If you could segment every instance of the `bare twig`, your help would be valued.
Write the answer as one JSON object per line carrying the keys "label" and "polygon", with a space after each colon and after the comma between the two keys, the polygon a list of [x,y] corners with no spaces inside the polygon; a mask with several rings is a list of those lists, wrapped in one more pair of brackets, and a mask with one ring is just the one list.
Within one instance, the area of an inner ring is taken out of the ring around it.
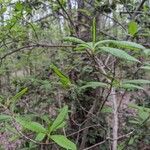
{"label": "bare twig", "polygon": [[147,0],[142,0],[141,2],[137,7],[132,16],[132,19],[136,20],[136,15],[139,13],[137,13],[142,7]]}
{"label": "bare twig", "polygon": [[56,48],[61,47],[70,48],[71,47],[72,48],[76,46],[72,45],[53,45],[47,44],[39,43],[37,44],[27,45],[20,48],[14,50],[5,54],[5,55],[0,58],[0,64],[2,64],[2,61],[7,57],[17,52],[24,50],[30,50],[37,47],[41,47],[52,48]]}
{"label": "bare twig", "polygon": [[68,19],[70,23],[73,27],[75,31],[76,36],[78,37],[78,33],[76,32],[76,28],[71,18],[65,9],[62,5],[59,0],[56,0],[59,5],[68,18]]}
{"label": "bare twig", "polygon": [[87,148],[83,149],[84,150],[90,150],[91,148],[91,150],[95,147],[100,145],[106,142],[108,140],[104,140],[104,141],[97,143]]}
{"label": "bare twig", "polygon": [[[90,128],[86,128],[83,132],[82,140],[80,146],[80,150],[84,150],[83,149],[85,146],[87,135],[89,130],[88,129]],[[95,110],[97,106],[98,99],[94,99],[96,100],[94,101],[92,106],[88,113],[86,118],[89,118],[90,117],[91,113],[92,115]],[[85,127],[88,126],[89,126],[90,122],[90,120],[88,119],[86,123],[85,122]]]}

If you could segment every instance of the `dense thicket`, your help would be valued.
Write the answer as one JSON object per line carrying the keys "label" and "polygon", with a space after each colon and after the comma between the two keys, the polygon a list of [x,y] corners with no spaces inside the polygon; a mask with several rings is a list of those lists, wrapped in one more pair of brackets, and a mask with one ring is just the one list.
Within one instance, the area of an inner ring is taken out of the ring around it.
{"label": "dense thicket", "polygon": [[74,150],[78,149],[83,150],[148,150],[150,149],[150,81],[150,23],[150,2],[147,0],[42,0],[0,0],[0,150],[48,150],[69,149]]}

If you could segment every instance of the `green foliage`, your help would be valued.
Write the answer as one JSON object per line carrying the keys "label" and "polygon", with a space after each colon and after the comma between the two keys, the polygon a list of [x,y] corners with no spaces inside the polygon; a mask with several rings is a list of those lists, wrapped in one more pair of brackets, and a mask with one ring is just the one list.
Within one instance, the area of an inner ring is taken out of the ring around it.
{"label": "green foliage", "polygon": [[101,45],[109,44],[113,44],[113,45],[118,47],[121,48],[132,50],[140,50],[145,49],[145,47],[141,45],[134,42],[127,41],[123,41],[111,40],[102,40],[104,41],[100,41],[95,44],[95,47],[99,47]]}
{"label": "green foliage", "polygon": [[124,83],[120,85],[121,88],[128,89],[137,89],[144,90],[142,87],[134,84],[126,83]]}
{"label": "green foliage", "polygon": [[127,83],[140,84],[140,85],[143,84],[150,84],[150,80],[138,79],[136,80],[124,80],[123,83]]}
{"label": "green foliage", "polygon": [[137,110],[138,114],[137,113],[137,118],[134,118],[137,120],[135,121],[132,120],[129,122],[139,124],[140,125],[144,123],[145,121],[149,121],[150,119],[150,109],[142,106],[139,106],[135,104],[129,104],[128,106],[133,109]]}
{"label": "green foliage", "polygon": [[96,18],[93,19],[92,32],[93,40],[93,44],[95,44],[96,40]]}
{"label": "green foliage", "polygon": [[99,48],[101,53],[101,51],[103,51],[111,54],[119,58],[130,61],[139,62],[140,62],[140,61],[132,56],[129,55],[129,54],[122,50],[114,48],[106,47],[101,47]]}
{"label": "green foliage", "polygon": [[27,92],[28,88],[25,88],[22,90],[10,99],[10,102],[14,104],[14,103],[18,102],[16,101],[18,100]]}
{"label": "green foliage", "polygon": [[[123,0],[122,2],[116,1],[111,4],[107,1],[101,0],[92,1],[92,3],[87,3],[87,1],[70,1],[64,0],[54,1],[42,0],[22,1],[0,0],[0,56],[1,60],[0,67],[0,111],[1,109],[0,122],[0,139],[6,139],[3,143],[10,146],[16,143],[17,147],[5,148],[2,149],[25,149],[55,149],[53,143],[61,147],[56,149],[69,149],[76,150],[82,141],[84,134],[84,128],[89,131],[86,137],[85,149],[91,146],[96,146],[98,141],[103,143],[98,146],[93,148],[106,150],[112,148],[113,138],[111,143],[107,139],[107,135],[113,135],[113,126],[109,123],[114,121],[111,115],[114,114],[114,107],[111,102],[113,93],[110,92],[115,89],[117,100],[119,117],[118,132],[118,149],[137,149],[146,148],[150,140],[148,136],[149,124],[149,84],[150,86],[149,73],[150,68],[149,59],[150,53],[148,40],[149,36],[149,7],[147,2],[144,2],[139,10],[135,12],[136,8],[142,4],[138,1]],[[68,139],[68,132],[70,136],[73,132],[72,139],[76,142],[77,146]],[[135,105],[127,108],[128,101],[134,101]],[[57,116],[55,110],[64,105],[65,105]],[[22,140],[18,131],[28,139]],[[68,106],[71,108],[68,122]],[[130,138],[125,135],[133,131]],[[96,100],[96,109],[92,106]],[[86,124],[86,120],[89,120],[89,128]],[[89,116],[90,110],[94,111]],[[20,127],[15,130],[15,125]],[[65,129],[65,135],[61,135]],[[128,8],[127,12],[122,9]],[[68,37],[70,35],[77,37]],[[63,88],[58,85],[62,84]]]}
{"label": "green foliage", "polygon": [[146,55],[146,56],[150,56],[150,49],[145,49],[144,52]]}
{"label": "green foliage", "polygon": [[7,121],[11,119],[11,116],[2,114],[0,116],[0,122]]}
{"label": "green foliage", "polygon": [[143,66],[139,68],[146,70],[150,70],[150,66]]}
{"label": "green foliage", "polygon": [[40,124],[36,122],[30,121],[20,117],[15,118],[16,121],[21,125],[22,125],[23,128],[30,130],[34,132],[41,133],[46,133],[47,132],[45,128]]}
{"label": "green foliage", "polygon": [[142,88],[141,85],[146,84],[150,84],[150,81],[148,80],[140,79],[130,80],[126,80],[124,79],[121,84],[120,86],[121,88],[130,89],[137,89],[144,90],[143,86]]}
{"label": "green foliage", "polygon": [[138,29],[138,25],[135,21],[131,21],[130,23],[129,21],[128,28],[128,33],[133,36],[137,33]]}
{"label": "green foliage", "polygon": [[18,11],[22,11],[23,7],[22,3],[21,2],[17,2],[15,6],[15,10]]}
{"label": "green foliage", "polygon": [[56,143],[62,147],[69,150],[77,150],[76,145],[65,137],[66,136],[60,135],[53,135],[49,137]]}
{"label": "green foliage", "polygon": [[33,121],[30,120],[24,117],[13,116],[13,118],[11,116],[7,115],[0,115],[0,121],[7,121],[14,118],[16,122],[21,125],[23,129],[26,129],[36,133],[36,137],[35,140],[41,142],[47,136],[55,142],[60,146],[64,148],[72,150],[76,150],[76,145],[65,137],[66,136],[60,135],[51,135],[51,133],[53,133],[57,130],[64,127],[65,123],[65,120],[67,116],[68,112],[68,106],[64,106],[61,110],[59,114],[55,120],[54,120],[52,124],[48,124],[48,128],[47,130],[44,126],[37,122]]}
{"label": "green foliage", "polygon": [[52,63],[51,67],[59,78],[60,78],[60,81],[64,87],[67,87],[71,85],[71,82],[69,78],[65,75],[53,64]]}
{"label": "green foliage", "polygon": [[46,134],[44,133],[38,133],[35,139],[35,140],[40,142],[45,138]]}
{"label": "green foliage", "polygon": [[83,90],[87,88],[91,88],[95,89],[99,87],[106,87],[104,88],[108,87],[108,84],[107,83],[97,82],[87,82],[85,85],[80,87],[80,88],[78,89]]}
{"label": "green foliage", "polygon": [[68,112],[68,106],[64,106],[59,114],[50,127],[49,130],[50,134],[53,130],[54,131],[60,128],[61,127],[63,127],[60,125],[64,125],[64,121],[67,116]]}

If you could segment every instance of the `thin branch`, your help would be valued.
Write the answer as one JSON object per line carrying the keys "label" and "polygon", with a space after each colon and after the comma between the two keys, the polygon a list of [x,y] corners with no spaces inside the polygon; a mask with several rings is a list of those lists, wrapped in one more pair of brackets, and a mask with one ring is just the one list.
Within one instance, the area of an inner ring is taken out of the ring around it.
{"label": "thin branch", "polygon": [[142,7],[147,0],[142,0],[141,2],[137,7],[132,16],[132,19],[136,20],[136,17],[137,13]]}
{"label": "thin branch", "polygon": [[65,9],[62,5],[60,1],[58,0],[56,0],[57,2],[60,6],[63,11],[67,16],[70,23],[73,27],[75,31],[77,38],[78,36],[78,35],[76,31],[76,28],[71,18]]}
{"label": "thin branch", "polygon": [[105,13],[103,13],[101,14],[107,17],[112,20],[120,26],[121,26],[124,31],[127,32],[126,28],[117,20],[113,18]]}
{"label": "thin branch", "polygon": [[84,150],[90,150],[91,148],[91,150],[95,147],[100,145],[106,142],[107,140],[107,139],[103,141],[95,144],[87,148],[83,149]]}
{"label": "thin branch", "polygon": [[39,44],[35,44],[24,46],[20,48],[14,50],[5,54],[5,55],[0,58],[0,62],[1,64],[3,60],[7,57],[15,53],[26,49],[26,50],[30,50],[34,48],[39,47],[53,48],[57,48],[60,47],[58,48],[62,47],[67,48],[72,48],[76,46],[74,45],[52,45],[48,44],[38,43]]}
{"label": "thin branch", "polygon": [[81,132],[86,129],[97,127],[101,127],[105,130],[107,130],[103,128],[102,125],[98,124],[96,125],[91,125],[81,129],[75,132],[68,135],[66,136],[68,137],[79,133],[80,132]]}

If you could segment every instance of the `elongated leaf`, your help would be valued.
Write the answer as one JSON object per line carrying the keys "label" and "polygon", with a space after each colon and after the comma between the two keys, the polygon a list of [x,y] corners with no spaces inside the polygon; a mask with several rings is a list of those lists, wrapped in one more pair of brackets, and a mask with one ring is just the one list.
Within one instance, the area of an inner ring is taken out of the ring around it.
{"label": "elongated leaf", "polygon": [[129,35],[130,33],[133,37],[137,32],[138,30],[138,26],[136,22],[135,21],[131,21],[128,25],[128,29]]}
{"label": "elongated leaf", "polygon": [[104,106],[101,111],[103,113],[109,113],[109,114],[113,112],[113,109],[109,106]]}
{"label": "elongated leaf", "polygon": [[[79,43],[77,48],[75,48],[75,50],[78,49],[80,50],[81,49],[81,50],[84,49],[92,49],[91,44],[89,41],[88,43],[80,44]],[[92,45],[93,47],[93,44]],[[79,49],[79,48],[80,48],[80,49]]]}
{"label": "elongated leaf", "polygon": [[77,46],[79,47],[74,48],[74,50],[79,51],[85,50],[86,48],[81,46]]}
{"label": "elongated leaf", "polygon": [[51,139],[60,146],[66,149],[71,150],[77,150],[77,149],[76,145],[65,137],[66,136],[60,135],[54,135],[50,136]]}
{"label": "elongated leaf", "polygon": [[[142,118],[142,122],[149,118],[150,116],[150,108],[142,107],[144,106],[139,106],[135,104],[129,104],[127,105],[131,108],[137,109],[138,113],[138,115],[140,118],[141,120]],[[140,120],[139,119],[139,121],[140,121]]]}
{"label": "elongated leaf", "polygon": [[121,48],[131,49],[132,50],[133,49],[134,50],[138,49],[136,50],[141,49],[145,49],[145,47],[139,44],[132,42],[128,41],[124,41],[110,40],[102,40],[104,41],[100,41],[95,44],[95,48],[98,46],[102,45],[102,46],[106,44],[112,44]]}
{"label": "elongated leaf", "polygon": [[1,7],[0,11],[0,15],[1,15],[8,10],[7,9],[6,7]]}
{"label": "elongated leaf", "polygon": [[92,31],[93,41],[93,45],[96,41],[96,20],[94,16],[92,27]]}
{"label": "elongated leaf", "polygon": [[44,133],[38,133],[35,139],[37,141],[41,141],[45,138],[46,134]]}
{"label": "elongated leaf", "polygon": [[67,116],[68,112],[68,106],[64,106],[61,111],[57,117],[54,121],[50,128],[49,132],[55,131],[64,121]]}
{"label": "elongated leaf", "polygon": [[150,54],[150,49],[145,49],[144,52],[148,57]]}
{"label": "elongated leaf", "polygon": [[91,42],[87,42],[88,48],[93,51],[94,51],[95,48],[93,43]]}
{"label": "elongated leaf", "polygon": [[16,10],[21,11],[23,8],[23,6],[21,2],[17,2],[15,8]]}
{"label": "elongated leaf", "polygon": [[60,79],[60,82],[65,86],[70,86],[71,85],[71,81],[69,79],[69,77],[68,77],[61,72],[53,63],[51,66],[51,67]]}
{"label": "elongated leaf", "polygon": [[143,66],[139,68],[146,70],[150,70],[150,66]]}
{"label": "elongated leaf", "polygon": [[101,50],[111,54],[119,58],[121,58],[129,61],[140,62],[140,61],[135,58],[131,56],[127,53],[124,51],[119,49],[107,47],[100,47]]}
{"label": "elongated leaf", "polygon": [[137,104],[130,103],[129,102],[128,107],[133,108],[139,110],[137,111],[143,110],[150,113],[150,108],[145,107],[141,106],[138,106]]}
{"label": "elongated leaf", "polygon": [[123,84],[119,87],[126,89],[137,89],[144,90],[142,87],[137,85],[131,84],[127,83],[129,84],[126,83],[124,84]]}
{"label": "elongated leaf", "polygon": [[138,79],[136,80],[124,80],[123,83],[127,83],[138,84],[150,84],[150,80]]}
{"label": "elongated leaf", "polygon": [[57,127],[55,130],[61,129],[62,128],[66,125],[66,121],[63,122],[58,126]]}
{"label": "elongated leaf", "polygon": [[138,114],[140,118],[144,121],[147,119],[148,119],[148,118],[150,115],[150,113],[146,111],[143,109],[144,110],[139,110]]}
{"label": "elongated leaf", "polygon": [[86,85],[83,86],[78,89],[82,90],[90,87],[91,88],[95,89],[99,87],[108,87],[108,84],[107,83],[97,82],[87,82]]}
{"label": "elongated leaf", "polygon": [[78,12],[80,12],[84,14],[84,15],[91,16],[91,11],[86,9],[79,9],[78,7]]}
{"label": "elongated leaf", "polygon": [[129,120],[130,123],[135,124],[139,124],[141,122],[134,120]]}
{"label": "elongated leaf", "polygon": [[27,91],[29,89],[25,88],[22,90],[10,99],[7,103],[8,107],[9,105],[11,110],[13,113],[15,106],[15,105],[20,99]]}
{"label": "elongated leaf", "polygon": [[78,38],[74,37],[66,37],[65,36],[64,41],[67,41],[80,44],[84,44],[87,43],[82,40]]}
{"label": "elongated leaf", "polygon": [[5,115],[1,114],[0,117],[0,122],[10,120],[11,118],[11,116],[7,115]]}
{"label": "elongated leaf", "polygon": [[12,103],[16,103],[17,101],[18,100],[27,92],[28,88],[25,88],[22,90],[14,96],[12,97],[10,102]]}
{"label": "elongated leaf", "polygon": [[42,125],[36,122],[25,120],[27,119],[19,118],[19,117],[14,119],[17,121],[21,126],[22,124],[22,128],[23,127],[34,132],[41,133],[46,133],[47,131]]}

